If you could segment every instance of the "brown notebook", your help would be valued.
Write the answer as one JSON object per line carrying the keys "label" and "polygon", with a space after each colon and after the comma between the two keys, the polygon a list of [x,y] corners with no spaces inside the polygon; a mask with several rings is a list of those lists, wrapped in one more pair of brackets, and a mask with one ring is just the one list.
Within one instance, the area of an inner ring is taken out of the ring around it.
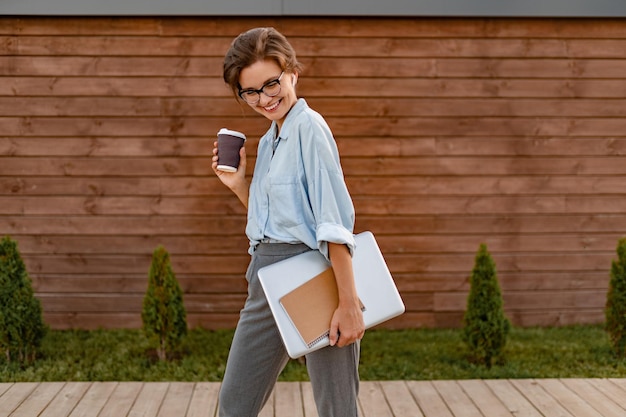
{"label": "brown notebook", "polygon": [[310,347],[329,334],[332,316],[338,305],[338,293],[335,278],[332,268],[328,268],[302,285],[280,298],[280,302],[307,346]]}
{"label": "brown notebook", "polygon": [[337,286],[332,268],[329,268],[280,298],[281,304],[307,346],[311,347],[329,334],[331,319],[339,303]]}

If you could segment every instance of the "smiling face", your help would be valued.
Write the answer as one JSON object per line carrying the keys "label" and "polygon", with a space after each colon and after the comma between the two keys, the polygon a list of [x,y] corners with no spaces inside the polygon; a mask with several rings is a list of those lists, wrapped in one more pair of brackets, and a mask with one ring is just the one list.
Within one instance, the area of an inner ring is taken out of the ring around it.
{"label": "smiling face", "polygon": [[[285,71],[280,80],[280,92],[274,96],[270,97],[264,93],[260,93],[259,101],[254,104],[247,103],[257,112],[272,121],[276,121],[280,129],[286,116],[297,100],[295,89],[295,83],[297,79],[297,74]],[[242,69],[239,78],[239,84],[241,87],[241,91],[252,90],[259,90],[265,87],[268,82],[278,79],[283,71],[279,65],[273,60],[258,61],[249,66]]]}

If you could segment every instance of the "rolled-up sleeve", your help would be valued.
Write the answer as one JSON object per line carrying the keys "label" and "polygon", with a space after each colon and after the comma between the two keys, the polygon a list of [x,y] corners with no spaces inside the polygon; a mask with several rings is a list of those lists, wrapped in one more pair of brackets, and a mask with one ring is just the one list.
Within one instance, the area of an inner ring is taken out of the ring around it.
{"label": "rolled-up sleeve", "polygon": [[328,242],[347,245],[352,255],[355,248],[354,234],[355,210],[343,174],[335,141],[329,128],[320,116],[312,113],[310,123],[301,124],[302,158],[306,174],[309,200],[310,207],[315,220],[317,246],[321,253],[328,259]]}

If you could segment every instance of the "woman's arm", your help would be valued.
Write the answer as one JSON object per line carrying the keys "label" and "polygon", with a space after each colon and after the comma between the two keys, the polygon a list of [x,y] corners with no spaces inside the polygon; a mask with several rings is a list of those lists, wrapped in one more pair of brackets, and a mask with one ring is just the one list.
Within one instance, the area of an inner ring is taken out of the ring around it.
{"label": "woman's arm", "polygon": [[214,144],[212,163],[212,169],[218,177],[238,198],[242,203],[246,209],[248,204],[249,186],[248,182],[245,177],[246,169],[246,158],[245,147],[242,147],[240,151],[240,163],[237,171],[233,173],[221,171],[217,169],[218,161],[218,155],[217,140]]}
{"label": "woman's arm", "polygon": [[362,338],[364,334],[365,328],[359,299],[356,290],[352,265],[352,259],[348,247],[343,244],[337,244],[328,242],[329,256],[337,284],[339,299],[339,305],[332,317],[330,332],[330,346],[336,345],[340,347],[346,346]]}

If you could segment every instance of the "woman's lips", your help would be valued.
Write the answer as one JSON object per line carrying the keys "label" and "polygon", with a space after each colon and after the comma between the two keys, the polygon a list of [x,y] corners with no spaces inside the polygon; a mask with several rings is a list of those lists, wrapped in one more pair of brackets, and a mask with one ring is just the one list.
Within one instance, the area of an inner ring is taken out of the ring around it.
{"label": "woman's lips", "polygon": [[270,112],[272,112],[276,110],[281,102],[282,102],[282,99],[279,100],[270,106],[267,106],[263,107],[265,111]]}

